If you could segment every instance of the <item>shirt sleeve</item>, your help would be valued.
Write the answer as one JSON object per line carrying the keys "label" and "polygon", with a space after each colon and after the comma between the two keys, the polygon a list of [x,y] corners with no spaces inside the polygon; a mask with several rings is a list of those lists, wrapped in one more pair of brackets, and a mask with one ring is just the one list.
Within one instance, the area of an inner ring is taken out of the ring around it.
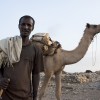
{"label": "shirt sleeve", "polygon": [[44,68],[43,59],[43,54],[41,50],[42,49],[39,49],[36,45],[35,50],[35,57],[34,61],[35,59],[34,63],[33,74],[37,74],[41,72],[41,70],[42,72]]}

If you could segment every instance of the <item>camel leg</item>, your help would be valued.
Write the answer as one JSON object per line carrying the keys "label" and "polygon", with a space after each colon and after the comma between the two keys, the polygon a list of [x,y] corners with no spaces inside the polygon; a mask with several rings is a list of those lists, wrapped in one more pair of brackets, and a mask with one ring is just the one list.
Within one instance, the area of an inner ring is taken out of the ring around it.
{"label": "camel leg", "polygon": [[62,71],[61,71],[57,73],[56,72],[55,77],[56,89],[55,93],[56,92],[55,96],[56,95],[57,100],[61,100],[61,77]]}
{"label": "camel leg", "polygon": [[42,86],[40,90],[39,96],[39,100],[42,100],[42,98],[44,94],[44,93],[49,81],[50,80],[52,75],[51,74],[47,75],[45,73],[44,80]]}

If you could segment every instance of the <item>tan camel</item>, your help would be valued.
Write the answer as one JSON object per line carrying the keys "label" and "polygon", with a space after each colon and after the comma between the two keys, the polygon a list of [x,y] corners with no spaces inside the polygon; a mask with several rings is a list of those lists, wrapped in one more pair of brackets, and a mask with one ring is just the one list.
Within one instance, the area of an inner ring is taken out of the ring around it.
{"label": "tan camel", "polygon": [[[58,48],[57,51],[57,53],[51,56],[44,56],[44,71],[45,75],[43,83],[41,89],[40,88],[39,100],[42,100],[42,95],[43,97],[44,93],[49,81],[51,80],[49,79],[53,76],[51,75],[55,75],[56,91],[54,92],[56,92],[55,96],[56,94],[56,99],[59,100],[61,100],[61,78],[62,70],[64,69],[65,65],[73,64],[76,63],[82,59],[86,53],[86,51],[87,51],[90,44],[93,39],[93,38],[96,34],[100,32],[100,25],[93,25],[87,24],[86,29],[84,31],[83,37],[81,39],[78,46],[73,50],[69,51],[61,49],[63,48]],[[43,46],[42,44],[39,45]]]}

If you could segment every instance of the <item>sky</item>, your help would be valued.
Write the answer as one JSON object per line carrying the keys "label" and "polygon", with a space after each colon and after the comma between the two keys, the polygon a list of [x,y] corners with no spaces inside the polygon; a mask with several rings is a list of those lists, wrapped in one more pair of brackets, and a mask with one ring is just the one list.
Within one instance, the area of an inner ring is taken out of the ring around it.
{"label": "sky", "polygon": [[[33,17],[35,20],[35,28],[33,32],[30,34],[32,35],[36,33],[43,32],[49,33],[49,34],[53,41],[54,40],[59,41],[61,44],[63,49],[67,50],[71,50],[75,49],[78,45],[83,34],[86,24],[86,23],[95,24],[100,24],[100,0],[5,0],[1,0],[0,3],[0,23],[1,21],[0,28],[0,39],[2,39],[8,37],[19,35],[18,22],[21,16],[25,15],[29,15]],[[83,59],[78,62],[77,63],[65,66],[64,70],[67,72],[84,72],[87,70],[96,71],[100,70],[100,45],[99,47],[100,41],[100,34],[98,34],[94,39],[90,45],[86,54]]]}

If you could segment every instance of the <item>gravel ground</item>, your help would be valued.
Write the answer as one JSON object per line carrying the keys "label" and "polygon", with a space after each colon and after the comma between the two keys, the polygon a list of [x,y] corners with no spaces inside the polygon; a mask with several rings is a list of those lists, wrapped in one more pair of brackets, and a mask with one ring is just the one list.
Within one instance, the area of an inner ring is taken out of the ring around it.
{"label": "gravel ground", "polygon": [[[62,93],[61,100],[100,100],[100,80],[98,79],[94,80],[93,82],[79,83],[65,83],[67,82],[62,80]],[[51,80],[50,83],[49,83],[45,93],[42,100],[56,100],[55,95],[55,85],[54,80]],[[99,74],[98,76],[100,76]]]}

